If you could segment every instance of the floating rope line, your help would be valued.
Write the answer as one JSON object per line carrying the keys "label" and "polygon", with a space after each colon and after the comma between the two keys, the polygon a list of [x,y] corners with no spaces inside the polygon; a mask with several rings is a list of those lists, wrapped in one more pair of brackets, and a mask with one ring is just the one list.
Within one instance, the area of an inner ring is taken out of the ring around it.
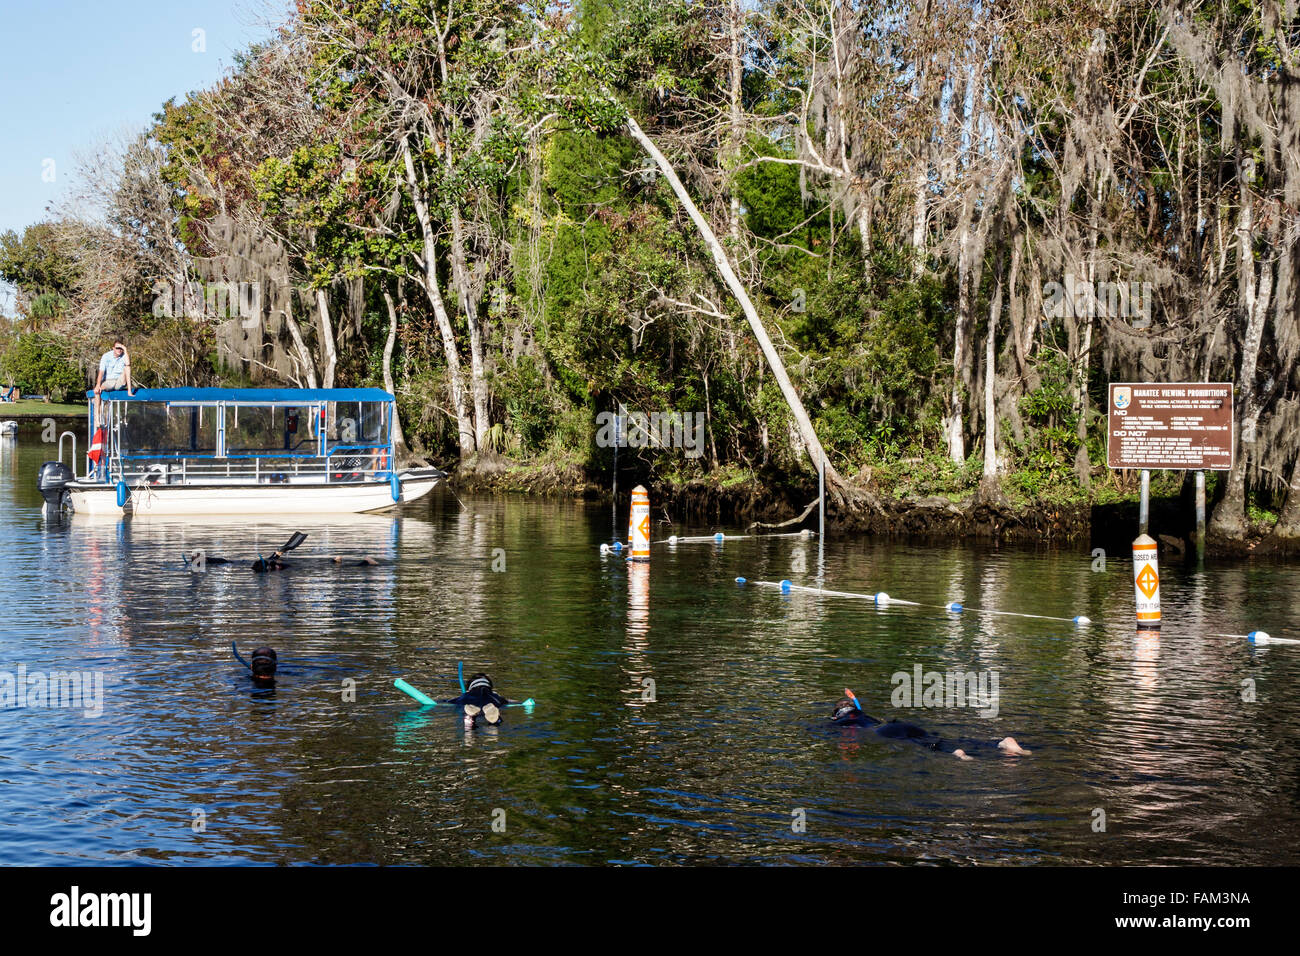
{"label": "floating rope line", "polygon": [[1300,645],[1300,640],[1273,637],[1266,632],[1257,630],[1246,634],[1214,634],[1210,636],[1223,638],[1244,639],[1254,644],[1262,645],[1267,644],[1277,644]]}
{"label": "floating rope line", "polygon": [[795,585],[787,580],[780,582],[766,582],[760,581],[748,582],[743,578],[736,578],[738,584],[752,583],[757,586],[777,588],[783,592],[798,591],[833,597],[840,597],[854,599],[870,600],[880,606],[895,604],[914,606],[923,606],[916,602],[894,598],[883,592],[868,594],[846,592]]}
{"label": "floating rope line", "polygon": [[869,594],[838,591],[826,589],[795,585],[788,580],[777,582],[766,582],[762,581],[748,582],[744,577],[737,577],[736,583],[742,585],[751,583],[757,586],[776,588],[785,593],[796,591],[832,597],[838,597],[873,601],[879,608],[895,604],[950,611],[952,613],[962,613],[966,611],[983,614],[1018,617],[1072,623],[1080,626],[1092,623],[1090,619],[1081,615],[1069,618],[965,606],[958,602],[950,602],[945,605],[930,605],[892,597],[884,592]]}
{"label": "floating rope line", "polygon": [[[652,545],[666,545],[673,546],[690,543],[721,543],[728,541],[747,539],[791,538],[795,537],[807,539],[815,536],[815,532],[804,530],[799,532],[749,535],[741,534],[725,534],[721,532],[706,536],[691,536],[687,537],[671,536],[669,538],[651,542]],[[602,543],[599,547],[600,553],[618,553],[629,547],[619,540],[611,543]]]}
{"label": "floating rope line", "polygon": [[685,537],[673,536],[652,543],[673,545],[687,543],[715,542],[720,543],[733,540],[767,538],[783,538],[796,537],[808,539],[816,534],[809,530],[803,530],[799,532],[749,535],[745,534],[725,534],[721,532],[706,536],[695,536]]}

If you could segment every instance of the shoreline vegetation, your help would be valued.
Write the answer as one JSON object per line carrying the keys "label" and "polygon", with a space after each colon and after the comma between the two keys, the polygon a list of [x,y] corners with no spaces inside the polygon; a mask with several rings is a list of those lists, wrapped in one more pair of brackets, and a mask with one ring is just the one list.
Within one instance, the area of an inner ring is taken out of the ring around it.
{"label": "shoreline vegetation", "polygon": [[[860,497],[849,510],[828,502],[827,535],[853,533],[885,536],[1075,547],[1105,547],[1110,554],[1126,554],[1138,531],[1138,472],[1094,485],[1090,493],[1062,487],[1038,494],[992,492],[983,482],[948,488],[925,478],[919,461],[907,460],[894,469],[911,469],[904,480],[866,475],[870,497]],[[624,503],[634,484],[647,484],[656,527],[688,524],[753,532],[816,529],[816,479],[791,482],[786,476],[725,469],[690,478],[657,478],[631,470],[620,473],[618,500]],[[488,455],[461,462],[448,481],[454,492],[528,496],[610,502],[610,475],[594,471],[576,457],[517,462],[501,455]],[[1195,549],[1190,473],[1153,473],[1151,495],[1151,530],[1165,555],[1193,557]],[[1283,556],[1298,553],[1292,543],[1272,536],[1278,514],[1252,508],[1247,536],[1241,542],[1207,536],[1205,554],[1210,557]]]}
{"label": "shoreline vegetation", "polygon": [[[301,0],[266,39],[239,53],[218,83],[165,102],[144,131],[91,147],[49,220],[0,235],[0,276],[18,288],[18,319],[0,324],[0,382],[54,397],[84,388],[107,343],[125,337],[138,386],[382,387],[398,397],[397,459],[414,453],[505,487],[604,487],[616,471],[614,450],[596,423],[616,410],[681,427],[618,458],[619,484],[636,479],[689,507],[774,523],[802,513],[823,463],[831,526],[845,531],[1099,540],[1135,494],[1136,476],[1105,469],[1110,382],[1232,382],[1236,454],[1230,471],[1208,476],[1210,553],[1285,553],[1300,544],[1300,294],[1300,51],[1295,4],[1198,0],[1178,6],[1075,0],[865,0],[583,0],[557,5]],[[1152,531],[1185,541],[1191,510],[1185,472],[1154,472]],[[488,478],[497,457],[528,464]]]}

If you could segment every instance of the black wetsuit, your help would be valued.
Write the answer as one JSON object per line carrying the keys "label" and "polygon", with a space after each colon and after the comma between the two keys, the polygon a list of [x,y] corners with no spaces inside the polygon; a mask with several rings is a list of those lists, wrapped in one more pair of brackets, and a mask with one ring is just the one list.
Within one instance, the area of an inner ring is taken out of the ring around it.
{"label": "black wetsuit", "polygon": [[490,687],[479,687],[468,691],[460,696],[450,700],[439,701],[439,703],[459,706],[474,705],[481,709],[489,702],[499,708],[503,708],[511,702]]}
{"label": "black wetsuit", "polygon": [[858,709],[832,720],[835,726],[852,726],[869,728],[882,737],[890,739],[903,739],[912,740],[930,749],[951,752],[953,748],[945,745],[942,738],[912,723],[895,719],[885,722]]}

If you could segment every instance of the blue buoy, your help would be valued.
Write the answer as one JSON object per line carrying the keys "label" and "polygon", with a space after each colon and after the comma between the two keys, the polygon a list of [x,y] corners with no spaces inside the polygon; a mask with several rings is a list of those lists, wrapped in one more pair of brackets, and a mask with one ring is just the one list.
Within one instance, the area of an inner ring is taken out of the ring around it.
{"label": "blue buoy", "polygon": [[963,611],[963,606],[960,602],[949,602],[945,607],[949,612],[959,613]]}
{"label": "blue buoy", "polygon": [[717,543],[723,541],[725,536],[723,532],[718,532],[714,535],[714,539]]}
{"label": "blue buoy", "polygon": [[129,497],[129,489],[125,481],[119,480],[116,485],[116,501],[119,508],[124,507]]}
{"label": "blue buoy", "polygon": [[612,550],[616,552],[621,551],[623,547],[622,543],[618,541],[615,541],[612,546]]}
{"label": "blue buoy", "polygon": [[401,484],[399,476],[393,472],[390,476],[390,491],[392,499],[395,503],[401,501]]}
{"label": "blue buoy", "polygon": [[780,587],[783,593],[789,593],[791,589],[792,585],[791,581],[787,579],[783,579],[780,583]]}
{"label": "blue buoy", "polygon": [[1268,643],[1270,636],[1267,632],[1257,630],[1249,632],[1246,636],[1248,641],[1252,643]]}
{"label": "blue buoy", "polygon": [[746,583],[746,579],[743,577],[737,577],[734,582],[739,585],[743,585]]}

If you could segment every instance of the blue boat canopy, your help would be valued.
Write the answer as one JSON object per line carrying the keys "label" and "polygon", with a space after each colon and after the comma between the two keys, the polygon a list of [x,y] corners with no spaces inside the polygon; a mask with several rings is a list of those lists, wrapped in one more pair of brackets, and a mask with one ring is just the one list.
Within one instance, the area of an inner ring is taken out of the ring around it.
{"label": "blue boat canopy", "polygon": [[[108,401],[174,403],[182,402],[215,403],[219,402],[256,404],[267,403],[358,402],[392,402],[395,398],[392,394],[378,388],[324,389],[220,388],[164,388],[160,389],[137,389],[134,395],[128,395],[127,390],[105,391],[101,396]],[[86,398],[93,399],[93,390],[87,390]]]}

